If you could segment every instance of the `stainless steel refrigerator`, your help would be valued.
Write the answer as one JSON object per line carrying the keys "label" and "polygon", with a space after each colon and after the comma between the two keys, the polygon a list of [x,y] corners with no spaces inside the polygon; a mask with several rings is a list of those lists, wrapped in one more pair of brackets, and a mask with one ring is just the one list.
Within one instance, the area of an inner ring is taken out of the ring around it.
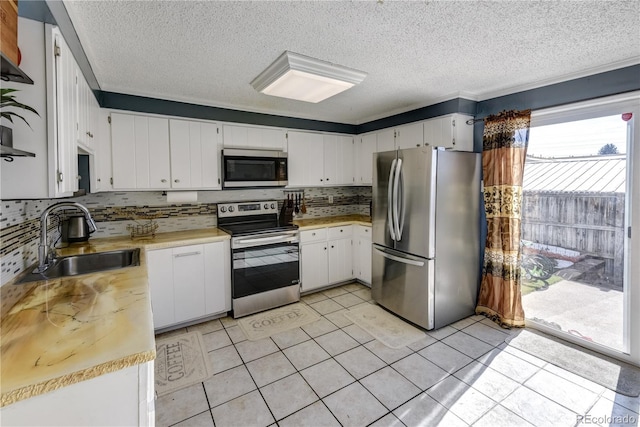
{"label": "stainless steel refrigerator", "polygon": [[373,203],[372,280],[372,296],[377,303],[407,320],[427,329],[440,328],[474,313],[479,283],[480,268],[479,223],[481,190],[480,185],[481,165],[478,153],[448,151],[426,147],[374,153]]}

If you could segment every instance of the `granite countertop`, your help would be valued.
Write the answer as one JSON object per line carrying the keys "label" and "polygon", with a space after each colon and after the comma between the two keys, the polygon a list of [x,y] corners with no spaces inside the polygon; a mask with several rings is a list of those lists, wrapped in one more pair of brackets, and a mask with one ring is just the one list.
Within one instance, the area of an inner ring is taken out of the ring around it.
{"label": "granite countertop", "polygon": [[155,359],[155,341],[149,288],[147,276],[145,250],[221,241],[231,238],[226,233],[214,228],[157,234],[153,240],[132,240],[128,237],[92,239],[88,242],[74,244],[58,251],[62,255],[68,255],[98,252],[127,248],[141,248],[140,266],[90,274],[18,285],[8,283],[0,288],[3,297],[17,286],[27,287],[25,295],[10,309],[3,312],[0,321],[0,407],[104,374]]}
{"label": "granite countertop", "polygon": [[351,215],[347,215],[328,217],[301,219],[294,219],[293,224],[297,225],[301,231],[320,228],[358,224],[356,225],[372,226],[371,217],[364,215],[355,214]]}

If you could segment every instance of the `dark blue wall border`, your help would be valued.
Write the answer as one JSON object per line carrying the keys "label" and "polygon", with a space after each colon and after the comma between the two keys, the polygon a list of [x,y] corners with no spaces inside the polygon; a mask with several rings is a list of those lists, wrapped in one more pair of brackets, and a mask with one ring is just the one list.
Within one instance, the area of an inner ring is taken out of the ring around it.
{"label": "dark blue wall border", "polygon": [[109,92],[101,92],[97,97],[102,108],[106,108],[140,112],[219,121],[271,126],[299,129],[354,134],[358,133],[356,125],[297,118],[237,110],[152,98]]}
{"label": "dark blue wall border", "polygon": [[413,110],[358,125],[358,133],[363,133],[391,127],[427,119],[453,113],[463,113],[471,115],[475,115],[476,107],[476,101],[460,98],[457,98]]}
{"label": "dark blue wall border", "polygon": [[[482,101],[477,103],[476,118],[483,118],[504,110],[542,109],[624,93],[640,90],[640,64],[638,64],[606,72],[511,94]],[[481,151],[482,147],[483,122],[476,122],[474,128],[474,145],[475,151]]]}

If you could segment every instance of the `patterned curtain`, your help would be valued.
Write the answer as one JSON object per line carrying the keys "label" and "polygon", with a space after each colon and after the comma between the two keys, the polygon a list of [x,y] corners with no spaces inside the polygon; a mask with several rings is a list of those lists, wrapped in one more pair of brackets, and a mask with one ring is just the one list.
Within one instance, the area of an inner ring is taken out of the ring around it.
{"label": "patterned curtain", "polygon": [[484,122],[483,147],[482,157],[484,185],[483,189],[487,226],[487,236],[485,246],[483,271],[481,285],[476,313],[485,315],[504,327],[524,327],[524,312],[522,307],[520,267],[521,251],[520,247],[521,229],[522,186],[524,165],[529,136],[530,120],[530,110],[505,112],[487,117]]}

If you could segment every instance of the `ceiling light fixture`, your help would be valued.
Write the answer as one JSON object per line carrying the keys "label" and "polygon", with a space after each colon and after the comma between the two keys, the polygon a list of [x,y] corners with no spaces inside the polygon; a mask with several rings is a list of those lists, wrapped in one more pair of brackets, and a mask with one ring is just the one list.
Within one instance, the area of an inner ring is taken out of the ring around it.
{"label": "ceiling light fixture", "polygon": [[269,95],[316,103],[326,99],[350,88],[363,81],[367,73],[291,52],[286,51],[250,83],[259,92]]}

